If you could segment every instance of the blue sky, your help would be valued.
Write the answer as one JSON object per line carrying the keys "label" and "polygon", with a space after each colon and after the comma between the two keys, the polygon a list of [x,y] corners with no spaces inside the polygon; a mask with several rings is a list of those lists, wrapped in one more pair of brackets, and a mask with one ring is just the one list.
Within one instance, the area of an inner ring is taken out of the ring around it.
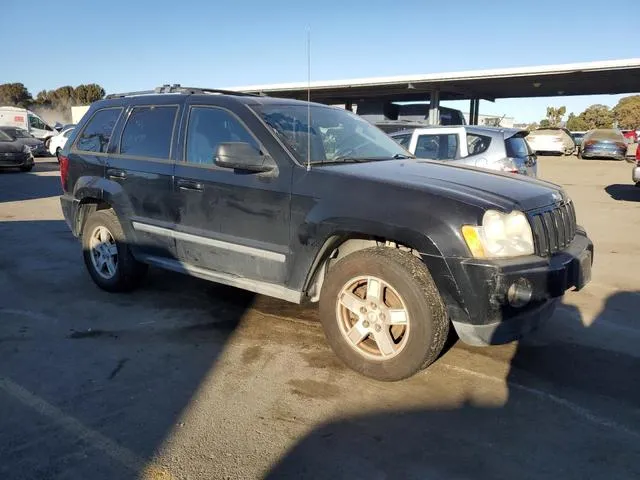
{"label": "blue sky", "polygon": [[[602,8],[602,2],[563,0],[530,2],[459,0],[453,1],[325,0],[321,1],[243,0],[121,1],[98,2],[71,0],[60,3],[38,0],[19,2],[14,0],[4,5],[0,42],[17,47],[11,55],[3,57],[0,82],[23,82],[34,96],[39,90],[92,82],[100,83],[108,92],[146,89],[165,83],[217,87],[300,81],[307,79],[306,32],[310,27],[312,39],[312,79],[317,80],[427,73],[640,57],[640,6],[618,2]],[[480,112],[506,114],[522,122],[543,118],[547,105],[566,105],[569,111],[579,112],[592,103],[616,104],[618,96],[499,100],[495,103],[482,102]]]}

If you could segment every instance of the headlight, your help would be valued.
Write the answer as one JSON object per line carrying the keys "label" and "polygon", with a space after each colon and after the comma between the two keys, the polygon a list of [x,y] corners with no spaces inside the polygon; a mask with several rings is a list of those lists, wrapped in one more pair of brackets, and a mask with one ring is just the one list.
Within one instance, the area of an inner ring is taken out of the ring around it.
{"label": "headlight", "polygon": [[479,258],[499,258],[531,255],[535,253],[532,231],[526,215],[520,211],[516,211],[506,214],[493,210],[489,210],[484,213],[481,226],[466,225],[462,227],[463,236],[474,257]]}

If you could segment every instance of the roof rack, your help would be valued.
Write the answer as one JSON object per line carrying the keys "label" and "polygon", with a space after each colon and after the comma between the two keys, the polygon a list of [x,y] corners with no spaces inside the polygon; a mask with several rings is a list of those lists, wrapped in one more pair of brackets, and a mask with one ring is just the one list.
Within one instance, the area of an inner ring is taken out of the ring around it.
{"label": "roof rack", "polygon": [[148,90],[110,94],[105,97],[105,99],[121,98],[125,97],[143,95],[161,94],[170,93],[195,94],[220,94],[240,96],[264,96],[264,94],[259,94],[259,95],[248,93],[230,90],[208,88],[190,87],[184,87],[179,84],[165,84],[152,90]]}

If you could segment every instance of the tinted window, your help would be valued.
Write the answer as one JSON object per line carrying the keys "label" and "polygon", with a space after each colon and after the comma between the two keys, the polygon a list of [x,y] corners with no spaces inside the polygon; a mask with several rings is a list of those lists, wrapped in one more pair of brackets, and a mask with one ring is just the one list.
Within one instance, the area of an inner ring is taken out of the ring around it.
{"label": "tinted window", "polygon": [[443,134],[437,135],[420,135],[417,142],[415,155],[419,158],[425,158],[441,160],[455,159],[458,147],[458,142],[457,135],[453,134]]}
{"label": "tinted window", "polygon": [[106,152],[115,124],[122,110],[121,108],[111,108],[97,111],[88,123],[79,137],[76,143],[77,150],[92,152]]}
{"label": "tinted window", "polygon": [[505,144],[507,156],[512,158],[517,157],[527,157],[532,153],[524,137],[518,136],[514,136],[516,137],[511,137],[505,140]]}
{"label": "tinted window", "polygon": [[400,135],[395,135],[391,137],[398,143],[405,148],[408,148],[411,138],[412,134],[404,134]]}
{"label": "tinted window", "polygon": [[468,155],[476,155],[480,154],[484,152],[488,149],[491,142],[491,137],[480,135],[473,134],[467,133],[467,139]]}
{"label": "tinted window", "polygon": [[121,137],[120,153],[124,155],[160,158],[169,158],[175,117],[178,109],[176,106],[145,106],[143,107],[136,107],[132,109]]}
{"label": "tinted window", "polygon": [[244,142],[253,146],[257,150],[261,149],[253,137],[240,122],[237,118],[227,111],[219,108],[193,107],[190,112],[188,127],[186,161],[190,163],[201,164],[213,164],[214,154],[219,144],[227,142]]}

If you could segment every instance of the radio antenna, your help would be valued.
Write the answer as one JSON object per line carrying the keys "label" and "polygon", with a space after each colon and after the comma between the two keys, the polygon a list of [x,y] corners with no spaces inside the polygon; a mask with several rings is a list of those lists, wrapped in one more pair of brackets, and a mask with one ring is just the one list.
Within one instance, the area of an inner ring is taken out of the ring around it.
{"label": "radio antenna", "polygon": [[311,171],[311,110],[310,105],[311,95],[310,91],[311,75],[311,54],[310,50],[311,46],[310,35],[310,26],[307,29],[307,96],[307,171]]}

